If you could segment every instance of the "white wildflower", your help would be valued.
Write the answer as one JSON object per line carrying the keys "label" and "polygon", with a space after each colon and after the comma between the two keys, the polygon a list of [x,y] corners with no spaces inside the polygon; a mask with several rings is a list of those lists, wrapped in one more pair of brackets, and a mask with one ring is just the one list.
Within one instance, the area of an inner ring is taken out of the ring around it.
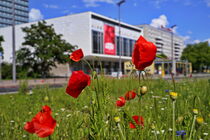
{"label": "white wildflower", "polygon": [[64,112],[65,110],[65,108],[61,108],[60,110]]}
{"label": "white wildflower", "polygon": [[208,133],[204,132],[206,133],[203,133],[204,136],[208,136]]}
{"label": "white wildflower", "polygon": [[158,131],[156,131],[156,134],[160,134],[160,132]]}
{"label": "white wildflower", "polygon": [[65,116],[67,117],[67,118],[71,116],[71,114],[69,114]]}
{"label": "white wildflower", "polygon": [[89,107],[87,106],[82,107],[85,109],[86,109]]}
{"label": "white wildflower", "polygon": [[170,128],[169,127],[169,131],[172,131],[174,129]]}
{"label": "white wildflower", "polygon": [[58,116],[60,114],[56,113],[55,112],[55,116]]}

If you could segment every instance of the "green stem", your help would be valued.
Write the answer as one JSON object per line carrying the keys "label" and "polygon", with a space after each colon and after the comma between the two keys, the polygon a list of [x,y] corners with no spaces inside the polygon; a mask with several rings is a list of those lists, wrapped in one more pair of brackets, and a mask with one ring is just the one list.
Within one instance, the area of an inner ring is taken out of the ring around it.
{"label": "green stem", "polygon": [[117,123],[117,125],[118,127],[123,140],[127,140],[126,139],[122,131],[121,127],[119,123]]}
{"label": "green stem", "polygon": [[141,109],[142,107],[142,99],[140,98],[144,97],[140,95],[139,98],[139,106],[140,116],[142,112],[141,110],[143,109]]}
{"label": "green stem", "polygon": [[48,140],[51,140],[51,136],[48,136]]}
{"label": "green stem", "polygon": [[156,130],[154,130],[155,132],[154,132],[156,140],[158,140],[157,136],[156,131]]}
{"label": "green stem", "polygon": [[140,81],[141,75],[141,71],[139,71],[138,79],[139,85],[140,88],[140,83],[141,79]]}
{"label": "green stem", "polygon": [[174,93],[176,90],[175,81],[173,73],[171,71],[172,83],[173,81]]}
{"label": "green stem", "polygon": [[196,117],[196,115],[194,115],[194,116],[191,129],[190,133],[189,140],[191,140],[192,135],[195,123]]}
{"label": "green stem", "polygon": [[173,111],[173,134],[172,139],[175,140],[175,102],[177,101],[173,101],[172,103],[173,107],[172,105]]}

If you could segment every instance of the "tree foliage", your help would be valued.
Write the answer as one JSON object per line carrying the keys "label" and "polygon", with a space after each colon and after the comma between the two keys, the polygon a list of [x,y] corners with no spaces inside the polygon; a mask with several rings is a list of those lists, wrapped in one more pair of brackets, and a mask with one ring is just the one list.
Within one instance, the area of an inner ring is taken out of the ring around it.
{"label": "tree foliage", "polygon": [[3,36],[0,36],[0,51],[3,55],[4,51],[2,45],[2,43],[4,40]]}
{"label": "tree foliage", "polygon": [[45,21],[41,21],[43,22],[39,22],[36,24],[32,24],[30,27],[26,27],[22,28],[22,29],[26,36],[24,37],[25,41],[21,45],[26,46],[17,51],[17,63],[22,66],[23,70],[29,72],[29,74],[34,74],[40,76],[49,76],[49,71],[53,68],[51,67],[56,67],[56,63],[60,64],[64,64],[68,61],[67,57],[69,57],[67,55],[74,50],[76,46],[74,46],[62,39],[62,35],[60,34],[56,34],[55,29],[54,31],[53,25],[47,25]]}
{"label": "tree foliage", "polygon": [[187,47],[183,50],[181,59],[183,60],[187,60],[192,63],[193,70],[195,70],[201,72],[202,72],[203,69],[210,68],[210,47],[208,43],[209,42],[200,42],[202,43],[194,44],[187,45]]}

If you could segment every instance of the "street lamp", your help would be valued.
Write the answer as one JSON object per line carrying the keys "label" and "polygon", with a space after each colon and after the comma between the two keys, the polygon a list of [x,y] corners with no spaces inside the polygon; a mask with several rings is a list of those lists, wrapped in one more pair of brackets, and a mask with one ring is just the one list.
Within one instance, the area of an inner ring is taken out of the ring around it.
{"label": "street lamp", "polygon": [[16,60],[15,45],[15,0],[13,0],[12,9],[12,15],[13,13],[12,20],[12,59],[13,57],[12,61],[13,65],[13,70],[12,68],[13,71],[12,72],[13,82],[16,82]]}
{"label": "street lamp", "polygon": [[170,27],[171,31],[171,52],[172,66],[172,72],[175,76],[176,74],[176,64],[174,56],[174,49],[173,36],[173,29],[178,25],[174,25]]}
{"label": "street lamp", "polygon": [[1,68],[2,62],[2,58],[3,54],[4,53],[0,52],[0,83],[2,79],[2,66]]}
{"label": "street lamp", "polygon": [[118,11],[119,23],[118,27],[119,25],[119,67],[117,75],[118,78],[120,78],[120,74],[122,70],[121,61],[122,50],[121,45],[121,32],[120,17],[120,7],[124,2],[125,4],[125,0],[121,0],[117,3],[118,7]]}

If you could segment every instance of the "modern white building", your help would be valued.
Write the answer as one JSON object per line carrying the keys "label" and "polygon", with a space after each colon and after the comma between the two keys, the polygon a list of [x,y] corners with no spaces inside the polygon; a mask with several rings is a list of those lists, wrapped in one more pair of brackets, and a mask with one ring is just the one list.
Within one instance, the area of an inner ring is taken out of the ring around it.
{"label": "modern white building", "polygon": [[[146,25],[138,25],[139,28],[140,26],[143,30],[144,31],[143,36],[149,41],[154,43],[157,47],[157,54],[165,54],[170,60],[172,57],[172,49],[173,51],[174,59],[176,60],[180,60],[181,55],[183,50],[185,46],[184,44],[184,40],[182,37],[178,36],[172,32],[168,31],[163,28],[164,29],[158,28],[153,27],[149,25],[144,24]],[[173,46],[173,50],[172,48]]]}
{"label": "modern white building", "polygon": [[[63,39],[72,44],[72,45],[76,45],[83,50],[86,59],[89,63],[94,64],[95,71],[100,71],[100,67],[102,66],[106,74],[112,74],[117,72],[119,67],[119,53],[120,55],[119,41],[121,41],[122,53],[122,58],[121,56],[122,64],[122,71],[124,71],[124,67],[123,62],[131,60],[132,51],[136,40],[137,40],[140,35],[143,35],[143,30],[139,27],[127,24],[128,23],[121,23],[121,38],[119,39],[119,30],[118,21],[92,12],[85,12],[83,13],[75,14],[57,18],[50,19],[46,20],[47,24],[52,24],[55,29],[56,33],[63,35]],[[5,42],[3,42],[4,54],[4,61],[12,62],[12,27],[11,26],[3,28],[0,28],[0,35],[3,35]],[[58,66],[58,68],[52,70],[52,73],[58,76],[65,76],[71,74],[71,71],[76,70],[81,68],[87,72],[89,71],[88,65],[86,64],[79,65],[79,63],[75,63],[75,64],[71,66],[67,65]],[[36,22],[31,23],[21,24],[15,26],[15,33],[16,50],[20,49],[24,40],[24,34],[21,28],[24,27],[29,26],[32,24],[36,24]]]}
{"label": "modern white building", "polygon": [[29,20],[29,1],[27,0],[0,0],[0,27],[4,27],[13,25],[13,17],[14,19],[14,24],[18,24],[27,23]]}

